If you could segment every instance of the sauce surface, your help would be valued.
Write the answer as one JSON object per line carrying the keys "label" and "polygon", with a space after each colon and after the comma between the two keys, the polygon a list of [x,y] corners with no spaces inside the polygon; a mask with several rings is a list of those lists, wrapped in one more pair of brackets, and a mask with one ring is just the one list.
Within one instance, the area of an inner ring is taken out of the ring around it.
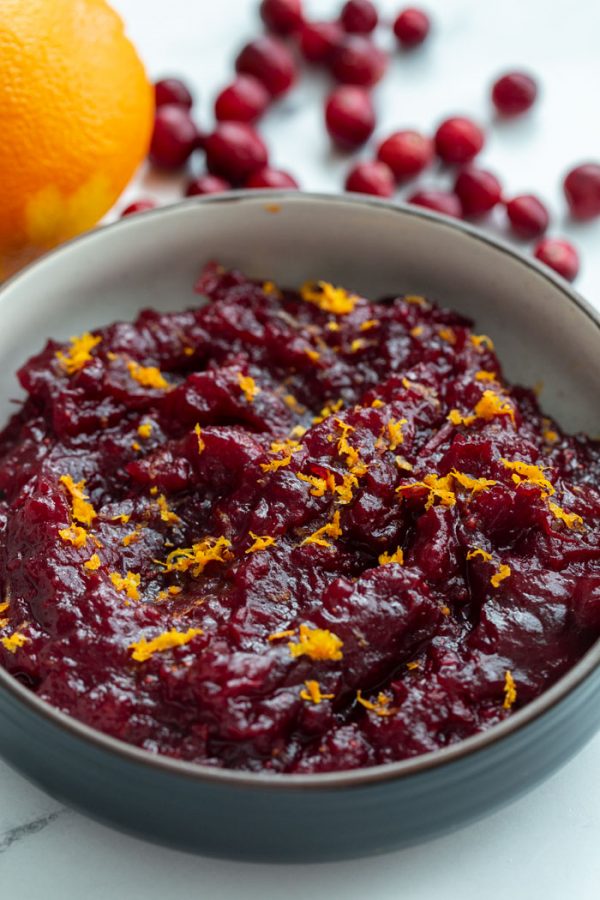
{"label": "sauce surface", "polygon": [[444,747],[496,724],[541,693],[573,665],[600,635],[600,442],[566,434],[540,411],[532,391],[506,384],[490,338],[474,333],[469,321],[418,296],[401,296],[372,302],[324,282],[307,283],[297,293],[210,264],[195,286],[209,303],[179,313],[142,312],[134,324],[118,323],[60,344],[52,341],[18,373],[28,398],[0,436],[0,664],[49,703],[93,727],[150,751],[209,765],[255,771],[310,773],[382,764]]}

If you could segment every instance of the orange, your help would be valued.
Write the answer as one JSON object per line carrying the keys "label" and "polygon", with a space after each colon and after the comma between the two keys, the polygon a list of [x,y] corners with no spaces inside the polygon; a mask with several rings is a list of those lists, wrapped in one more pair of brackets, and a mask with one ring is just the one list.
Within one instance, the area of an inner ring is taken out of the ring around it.
{"label": "orange", "polygon": [[122,20],[103,0],[0,0],[0,108],[2,112],[0,142],[0,280],[47,249],[93,226],[115,202],[148,150],[153,118],[153,92],[140,59],[124,32]]}

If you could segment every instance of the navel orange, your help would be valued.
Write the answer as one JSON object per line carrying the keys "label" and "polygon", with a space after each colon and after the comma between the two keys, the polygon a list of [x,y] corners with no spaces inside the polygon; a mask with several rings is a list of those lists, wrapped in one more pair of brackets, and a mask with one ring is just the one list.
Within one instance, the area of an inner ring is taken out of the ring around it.
{"label": "navel orange", "polygon": [[3,113],[0,140],[0,280],[46,250],[94,225],[117,199],[147,151],[153,120],[153,93],[141,61],[125,33],[121,18],[102,0],[0,0],[0,109]]}

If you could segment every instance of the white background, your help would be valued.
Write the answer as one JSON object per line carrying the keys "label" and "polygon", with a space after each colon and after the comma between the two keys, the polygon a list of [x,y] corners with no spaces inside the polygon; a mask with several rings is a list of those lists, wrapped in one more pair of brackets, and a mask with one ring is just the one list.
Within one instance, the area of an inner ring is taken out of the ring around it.
{"label": "white background", "polygon": [[[280,899],[349,900],[505,900],[599,900],[600,889],[600,735],[578,757],[536,791],[502,811],[467,829],[417,848],[377,858],[316,866],[265,866],[209,860],[166,851],[120,835],[61,807],[0,763],[0,897],[15,900],[178,900],[187,896],[217,900],[273,900]],[[561,177],[572,164],[600,157],[600,120],[597,100],[600,87],[600,4],[595,0],[571,0],[570,4],[535,0],[427,0],[436,28],[426,46],[411,54],[395,54],[388,78],[376,91],[381,138],[395,128],[410,127],[431,131],[440,119],[451,113],[468,113],[489,125],[489,140],[481,159],[501,176],[507,193],[534,192],[547,199],[553,209],[553,234],[569,236],[580,248],[584,267],[576,287],[600,308],[600,221],[584,226],[568,222],[560,187]],[[198,91],[200,125],[209,129],[211,100],[216,89],[228,80],[236,48],[258,28],[253,0],[114,0],[153,77],[181,73]],[[340,190],[349,161],[330,151],[321,120],[321,99],[328,83],[324,77],[310,76],[266,118],[261,128],[270,146],[274,163],[293,172],[306,190]],[[536,109],[523,120],[495,124],[487,100],[489,82],[510,67],[526,67],[541,77],[542,97]],[[140,195],[168,201],[177,197],[183,179],[141,173],[116,210]],[[313,18],[326,18],[338,5],[324,0],[304,0]],[[381,1],[379,7],[392,14],[400,4]],[[497,216],[492,228],[503,234],[502,216]]]}

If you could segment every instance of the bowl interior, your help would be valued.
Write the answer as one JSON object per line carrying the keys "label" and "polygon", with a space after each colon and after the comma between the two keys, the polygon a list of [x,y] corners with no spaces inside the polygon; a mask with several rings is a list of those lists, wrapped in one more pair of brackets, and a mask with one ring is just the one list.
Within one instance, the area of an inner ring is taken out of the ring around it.
{"label": "bowl interior", "polygon": [[242,269],[249,274],[293,286],[309,278],[325,279],[373,297],[400,292],[422,293],[475,319],[477,329],[492,336],[509,380],[531,386],[542,384],[542,405],[569,430],[600,434],[600,364],[598,318],[588,307],[576,305],[567,286],[504,247],[465,227],[411,208],[395,207],[363,199],[268,192],[195,200],[123,221],[73,242],[12,280],[0,294],[1,323],[0,348],[4,375],[0,391],[0,419],[5,420],[21,393],[13,373],[30,354],[40,349],[47,337],[63,338],[118,319],[131,319],[143,306],[172,311],[199,302],[191,288],[204,262],[213,259]]}
{"label": "bowl interior", "polygon": [[[14,372],[50,336],[60,339],[119,319],[131,320],[144,306],[173,311],[202,302],[192,289],[203,264],[212,259],[241,269],[250,275],[291,286],[319,277],[373,297],[398,293],[422,293],[474,319],[477,329],[492,336],[508,378],[517,384],[542,385],[542,405],[568,430],[600,435],[600,317],[563,282],[542,267],[469,227],[418,209],[393,206],[376,200],[343,196],[242,192],[214,198],[199,198],[125,220],[77,239],[12,279],[0,292],[0,346],[4,375],[0,389],[0,423],[4,422],[22,395]],[[331,782],[337,786],[410,774],[483,748],[548,711],[590,674],[600,660],[600,641],[553,687],[505,722],[449,748],[383,767],[317,776],[270,776],[215,770],[154,756],[95,731],[48,706],[0,669],[0,679],[17,701],[72,733],[132,760],[210,780],[279,785],[282,781],[322,788]]]}

